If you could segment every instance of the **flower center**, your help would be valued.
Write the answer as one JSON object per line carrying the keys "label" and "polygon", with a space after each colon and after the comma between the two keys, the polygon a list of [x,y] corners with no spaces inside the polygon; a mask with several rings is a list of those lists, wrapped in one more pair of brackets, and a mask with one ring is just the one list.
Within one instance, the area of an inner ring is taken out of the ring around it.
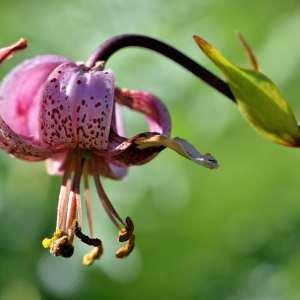
{"label": "flower center", "polygon": [[[101,240],[94,237],[91,202],[89,184],[89,175],[93,175],[97,193],[101,203],[107,214],[113,223],[119,229],[119,234],[118,238],[119,242],[126,242],[116,253],[116,258],[122,258],[128,256],[134,248],[134,243],[135,237],[133,233],[135,227],[132,221],[128,216],[124,221],[117,212],[111,203],[102,185],[99,172],[96,167],[96,159],[93,152],[77,148],[70,151],[66,158],[63,166],[64,172],[58,200],[56,230],[51,238],[45,238],[42,243],[44,248],[48,248],[53,256],[72,257],[74,251],[73,242],[75,236],[84,243],[94,247],[91,251],[83,257],[83,265],[91,265],[95,260],[100,258],[103,252],[103,248]],[[89,231],[89,236],[82,233],[82,211],[80,185],[83,176],[84,196],[87,215],[87,220]]]}

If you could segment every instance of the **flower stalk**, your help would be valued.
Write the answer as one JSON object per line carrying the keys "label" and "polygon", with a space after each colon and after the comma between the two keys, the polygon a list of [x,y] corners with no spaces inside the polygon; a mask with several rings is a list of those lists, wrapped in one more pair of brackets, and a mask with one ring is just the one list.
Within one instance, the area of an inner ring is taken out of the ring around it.
{"label": "flower stalk", "polygon": [[227,83],[183,53],[175,48],[157,39],[143,35],[133,34],[122,34],[110,38],[101,44],[90,57],[86,63],[87,67],[92,67],[99,61],[103,61],[107,64],[108,59],[119,50],[129,47],[139,47],[151,50],[164,56],[175,62],[215,89],[232,101],[235,102],[235,98],[230,89]]}

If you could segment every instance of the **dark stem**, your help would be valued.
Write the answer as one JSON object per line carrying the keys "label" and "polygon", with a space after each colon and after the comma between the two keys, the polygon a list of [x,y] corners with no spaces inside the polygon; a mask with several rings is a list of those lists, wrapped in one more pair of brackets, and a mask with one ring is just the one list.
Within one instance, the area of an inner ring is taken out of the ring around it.
{"label": "dark stem", "polygon": [[153,38],[141,35],[131,34],[125,34],[113,37],[107,40],[96,49],[87,62],[87,65],[90,69],[98,61],[107,61],[114,53],[123,48],[130,47],[140,47],[149,49],[167,57],[168,58],[177,63],[205,82],[209,85],[217,90],[234,102],[236,102],[234,97],[227,83],[181,52],[173,47],[165,43]]}

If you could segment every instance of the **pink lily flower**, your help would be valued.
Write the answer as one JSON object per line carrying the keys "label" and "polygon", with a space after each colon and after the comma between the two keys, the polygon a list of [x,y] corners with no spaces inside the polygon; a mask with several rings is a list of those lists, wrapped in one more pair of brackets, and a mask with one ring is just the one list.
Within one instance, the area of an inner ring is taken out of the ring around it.
{"label": "pink lily flower", "polygon": [[[134,225],[130,217],[123,219],[115,210],[103,188],[100,178],[122,179],[130,166],[145,164],[150,161],[163,149],[168,148],[193,161],[208,168],[217,168],[217,161],[209,154],[202,154],[184,139],[170,137],[171,123],[167,108],[157,97],[147,92],[119,88],[115,86],[115,78],[112,71],[104,68],[104,62],[90,62],[86,65],[73,62],[63,57],[52,55],[43,55],[25,61],[12,70],[4,79],[0,87],[0,148],[18,158],[29,161],[37,161],[46,160],[48,173],[62,176],[62,181],[58,201],[56,228],[52,237],[43,240],[43,246],[56,256],[70,257],[73,253],[73,240],[76,235],[83,243],[93,246],[92,251],[84,257],[84,264],[89,265],[101,256],[103,249],[101,241],[94,236],[89,188],[89,176],[93,177],[99,198],[106,212],[119,231],[119,241],[126,243],[115,253],[118,258],[126,257],[134,248]],[[130,138],[124,138],[121,117],[117,105],[125,106],[144,115],[149,125],[149,131]],[[10,47],[0,49],[0,63],[11,56],[17,51],[26,47],[26,40],[22,39]],[[87,213],[89,236],[82,233],[82,206],[80,184],[82,177],[84,186],[84,197]]]}

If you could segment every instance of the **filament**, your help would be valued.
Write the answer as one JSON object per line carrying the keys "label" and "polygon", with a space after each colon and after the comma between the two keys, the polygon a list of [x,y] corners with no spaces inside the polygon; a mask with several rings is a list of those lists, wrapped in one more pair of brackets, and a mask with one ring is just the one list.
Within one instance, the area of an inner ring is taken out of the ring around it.
{"label": "filament", "polygon": [[86,161],[84,164],[83,171],[84,189],[84,196],[86,208],[88,225],[89,229],[90,236],[93,237],[94,235],[93,224],[92,219],[92,215],[91,200],[89,187],[88,172],[88,166]]}
{"label": "filament", "polygon": [[124,222],[112,205],[107,195],[104,190],[100,180],[100,175],[96,168],[93,165],[93,175],[97,192],[101,202],[106,212],[115,226],[119,229],[121,229],[121,227],[118,221],[123,225],[125,226]]}

